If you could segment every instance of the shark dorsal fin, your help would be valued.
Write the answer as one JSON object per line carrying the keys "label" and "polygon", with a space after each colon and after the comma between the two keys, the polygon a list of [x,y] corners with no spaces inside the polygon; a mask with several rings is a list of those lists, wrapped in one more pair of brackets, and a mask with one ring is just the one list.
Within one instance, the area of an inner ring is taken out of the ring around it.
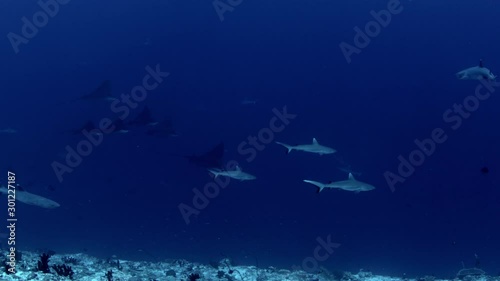
{"label": "shark dorsal fin", "polygon": [[479,67],[482,68],[484,67],[483,62],[483,61],[481,58],[479,62]]}
{"label": "shark dorsal fin", "polygon": [[318,145],[318,142],[315,137],[314,139],[313,137],[312,144],[317,145]]}
{"label": "shark dorsal fin", "polygon": [[236,171],[241,171],[241,169],[239,165],[238,165],[235,167]]}
{"label": "shark dorsal fin", "polygon": [[349,178],[348,176],[349,180],[355,180],[354,176],[351,174],[353,173],[349,173]]}

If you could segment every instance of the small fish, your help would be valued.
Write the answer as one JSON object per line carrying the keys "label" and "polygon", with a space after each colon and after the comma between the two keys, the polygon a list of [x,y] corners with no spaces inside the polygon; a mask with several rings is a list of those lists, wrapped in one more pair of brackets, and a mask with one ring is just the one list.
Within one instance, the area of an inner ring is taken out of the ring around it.
{"label": "small fish", "polygon": [[278,144],[283,146],[288,149],[287,150],[287,154],[294,150],[307,152],[314,153],[321,155],[328,154],[332,154],[336,152],[336,150],[332,148],[321,145],[318,142],[314,137],[311,144],[299,145],[294,146],[286,144],[279,142],[275,142]]}
{"label": "small fish", "polygon": [[331,182],[326,184],[315,181],[309,180],[303,180],[304,182],[312,184],[318,187],[317,193],[321,192],[324,188],[335,188],[353,192],[358,193],[362,191],[368,191],[373,190],[376,188],[375,187],[369,184],[359,181],[358,182],[350,172],[349,174],[349,178],[348,179],[343,181]]}

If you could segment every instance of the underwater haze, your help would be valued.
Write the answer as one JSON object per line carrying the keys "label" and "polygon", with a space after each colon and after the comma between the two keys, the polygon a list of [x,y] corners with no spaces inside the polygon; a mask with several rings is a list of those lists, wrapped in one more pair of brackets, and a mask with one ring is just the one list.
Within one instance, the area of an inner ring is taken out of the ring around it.
{"label": "underwater haze", "polygon": [[[100,258],[117,257],[124,260],[151,261],[182,259],[205,264],[227,258],[240,265],[321,271],[364,271],[401,278],[430,275],[452,279],[461,268],[480,268],[492,276],[500,275],[500,130],[499,98],[500,46],[498,13],[500,2],[491,0],[479,1],[383,0],[365,1],[135,0],[25,0],[0,2],[0,61],[2,109],[0,113],[0,185],[16,191],[16,249],[29,252],[83,253]],[[0,246],[7,255],[9,251],[8,197],[2,194],[0,206],[2,236]]]}

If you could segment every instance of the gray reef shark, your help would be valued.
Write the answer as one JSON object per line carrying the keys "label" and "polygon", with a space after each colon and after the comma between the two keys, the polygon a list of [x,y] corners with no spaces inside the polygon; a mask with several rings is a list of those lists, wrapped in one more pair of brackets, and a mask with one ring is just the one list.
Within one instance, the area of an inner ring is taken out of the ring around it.
{"label": "gray reef shark", "polygon": [[[20,186],[16,186],[15,193],[15,200],[26,204],[40,207],[50,209],[56,208],[60,206],[61,205],[54,201],[38,195],[30,193],[26,191]],[[0,193],[8,195],[9,194],[8,190],[4,185],[0,186]]]}
{"label": "gray reef shark", "polygon": [[299,145],[294,146],[286,144],[279,142],[275,142],[278,144],[283,146],[288,149],[287,150],[287,154],[294,150],[307,152],[319,154],[321,155],[326,154],[332,154],[336,152],[336,150],[332,148],[321,145],[318,142],[314,137],[311,144]]}
{"label": "gray reef shark", "polygon": [[375,187],[369,184],[356,180],[353,175],[349,172],[349,177],[348,179],[343,181],[331,182],[326,184],[315,181],[309,180],[303,180],[304,182],[312,184],[318,187],[317,193],[321,192],[324,188],[335,188],[358,193],[362,191],[368,191],[373,190],[376,188]]}
{"label": "gray reef shark", "polygon": [[254,180],[256,179],[256,177],[250,174],[243,172],[239,166],[236,166],[236,169],[231,171],[223,170],[214,168],[210,169],[208,169],[209,172],[213,174],[216,179],[219,176],[223,176],[231,178],[241,180],[239,181]]}
{"label": "gray reef shark", "polygon": [[489,69],[484,67],[483,62],[481,59],[478,66],[471,67],[456,73],[457,78],[463,80],[482,80],[480,79],[489,80],[495,80],[497,76],[493,75],[493,74]]}

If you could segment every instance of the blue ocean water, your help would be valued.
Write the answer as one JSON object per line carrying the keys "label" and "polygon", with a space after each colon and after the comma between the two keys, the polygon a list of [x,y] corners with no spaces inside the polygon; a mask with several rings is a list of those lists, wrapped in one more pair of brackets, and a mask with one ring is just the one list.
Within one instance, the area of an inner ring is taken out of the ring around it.
{"label": "blue ocean water", "polygon": [[[17,203],[17,247],[22,250],[51,249],[57,252],[83,252],[104,258],[112,255],[137,260],[185,259],[203,262],[229,257],[241,264],[286,268],[304,266],[322,240],[338,245],[318,264],[331,270],[366,271],[397,276],[454,276],[462,266],[473,267],[478,255],[483,269],[493,275],[500,271],[498,218],[500,214],[498,104],[495,87],[485,99],[472,98],[482,81],[456,79],[455,72],[478,65],[480,58],[493,73],[500,73],[499,40],[495,35],[500,26],[497,1],[348,1],[155,1],[6,1],[0,3],[2,41],[0,45],[2,109],[0,113],[0,136],[3,185],[9,170],[16,172],[16,181],[30,192],[57,201],[61,206],[53,210]],[[171,120],[178,136],[149,137],[142,128],[131,128],[127,134],[109,134],[60,179],[54,169],[54,162],[67,166],[68,147],[75,149],[85,136],[68,134],[90,120],[115,119],[121,116],[107,101],[89,102],[74,99],[92,92],[105,80],[109,79],[114,97],[130,93],[156,68],[169,74],[125,115],[128,122],[147,105],[157,120]],[[237,161],[243,170],[258,178],[250,181],[233,180],[210,198],[192,203],[198,192],[214,180],[205,168],[194,165],[179,155],[204,154],[222,141],[225,147],[224,162]],[[426,151],[419,164],[391,188],[387,180],[388,171],[397,176],[401,160],[420,148],[414,142],[432,138],[436,129],[441,129],[447,140]],[[355,178],[375,186],[375,190],[358,193],[335,189],[316,193],[315,187],[302,181],[307,178],[322,182],[347,180],[347,168],[356,173]],[[295,151],[288,154],[276,141],[292,144],[309,144],[313,139],[338,151],[330,156]],[[396,10],[384,24],[373,24],[375,15],[392,8]],[[284,110],[294,117],[272,132],[274,121]],[[58,3],[46,20],[35,17],[48,2]],[[36,31],[25,30],[23,18],[40,24]],[[374,29],[361,41],[355,27],[362,30],[371,25]],[[342,41],[354,49],[348,58],[342,53]],[[466,115],[452,112],[467,100]],[[186,219],[181,206],[190,206],[195,213]],[[256,135],[261,144],[252,150],[249,141]]]}

